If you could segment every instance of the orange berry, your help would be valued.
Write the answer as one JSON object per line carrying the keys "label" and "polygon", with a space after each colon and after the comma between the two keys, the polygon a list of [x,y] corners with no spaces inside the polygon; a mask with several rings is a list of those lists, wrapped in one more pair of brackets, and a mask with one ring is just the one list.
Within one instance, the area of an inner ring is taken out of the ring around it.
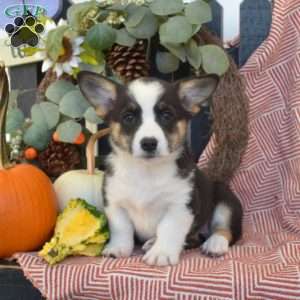
{"label": "orange berry", "polygon": [[80,133],[77,137],[74,142],[74,144],[80,145],[84,143],[85,141],[85,135],[82,133]]}
{"label": "orange berry", "polygon": [[60,142],[60,139],[57,131],[54,132],[52,137],[55,142]]}
{"label": "orange berry", "polygon": [[33,159],[37,158],[38,154],[37,150],[35,148],[31,147],[29,148],[27,148],[24,153],[25,158],[28,160],[35,160]]}

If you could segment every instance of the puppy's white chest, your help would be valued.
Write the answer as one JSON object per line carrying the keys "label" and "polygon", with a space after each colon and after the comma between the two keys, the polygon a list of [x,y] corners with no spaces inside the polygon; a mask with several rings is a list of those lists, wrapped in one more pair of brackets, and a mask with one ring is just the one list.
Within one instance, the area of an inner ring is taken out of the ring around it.
{"label": "puppy's white chest", "polygon": [[108,205],[116,205],[123,208],[127,213],[135,228],[137,235],[144,240],[150,239],[156,235],[157,226],[169,207],[176,204],[182,203],[186,203],[189,199],[191,187],[187,179],[183,179],[177,176],[176,166],[172,165],[173,164],[157,166],[132,165],[127,169],[128,166],[114,162],[114,175],[107,180],[106,192]]}

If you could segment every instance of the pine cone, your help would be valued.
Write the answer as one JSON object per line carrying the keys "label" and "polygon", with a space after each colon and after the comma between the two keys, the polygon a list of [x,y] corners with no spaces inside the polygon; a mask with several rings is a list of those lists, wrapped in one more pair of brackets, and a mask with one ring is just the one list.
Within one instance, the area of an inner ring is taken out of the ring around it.
{"label": "pine cone", "polygon": [[146,48],[147,46],[145,41],[139,40],[132,48],[115,44],[110,50],[107,56],[107,63],[114,73],[115,73],[126,83],[138,78],[142,77],[149,76],[149,71],[150,67],[146,57]]}
{"label": "pine cone", "polygon": [[76,168],[80,163],[80,153],[76,145],[66,143],[51,141],[47,148],[42,152],[39,155],[38,159],[42,170],[50,177],[58,177],[63,173],[71,170]]}

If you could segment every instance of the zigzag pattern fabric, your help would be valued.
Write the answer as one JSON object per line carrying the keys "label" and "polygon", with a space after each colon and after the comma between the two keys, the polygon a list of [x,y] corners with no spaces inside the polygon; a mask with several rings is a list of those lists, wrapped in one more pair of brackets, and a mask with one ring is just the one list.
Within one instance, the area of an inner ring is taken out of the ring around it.
{"label": "zigzag pattern fabric", "polygon": [[[241,166],[232,182],[232,187],[242,200],[245,213],[243,240],[222,258],[214,259],[205,257],[197,250],[188,251],[183,254],[180,264],[173,267],[156,268],[145,265],[141,260],[141,254],[127,259],[93,258],[71,258],[54,267],[49,267],[34,253],[16,255],[26,275],[49,300],[65,300],[76,299],[80,300],[139,299],[145,300],[240,299],[300,299],[300,0],[276,0],[273,15],[273,23],[269,37],[250,59],[242,71],[245,78],[247,91],[250,101],[250,140]],[[214,140],[212,139],[198,165],[203,166],[208,160],[214,145]]]}

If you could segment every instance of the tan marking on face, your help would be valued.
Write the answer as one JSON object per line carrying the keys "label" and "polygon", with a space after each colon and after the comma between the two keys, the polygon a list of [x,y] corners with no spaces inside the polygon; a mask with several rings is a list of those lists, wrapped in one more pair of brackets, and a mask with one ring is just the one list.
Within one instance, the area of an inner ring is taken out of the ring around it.
{"label": "tan marking on face", "polygon": [[197,105],[193,105],[191,108],[191,112],[194,114],[196,114],[200,112],[201,108]]}
{"label": "tan marking on face", "polygon": [[111,133],[112,138],[115,144],[117,145],[122,149],[126,151],[129,151],[129,141],[127,137],[122,134],[121,127],[120,123],[114,122],[113,121],[110,125]]}
{"label": "tan marking on face", "polygon": [[102,118],[104,118],[107,113],[103,107],[98,106],[95,110],[97,115]]}
{"label": "tan marking on face", "polygon": [[171,151],[173,151],[177,149],[182,143],[185,138],[187,129],[187,123],[185,120],[181,120],[176,124],[176,128],[174,132],[169,136],[169,142]]}
{"label": "tan marking on face", "polygon": [[221,228],[217,229],[213,232],[215,233],[222,236],[228,240],[228,242],[231,242],[232,238],[232,234],[230,230],[226,229]]}

